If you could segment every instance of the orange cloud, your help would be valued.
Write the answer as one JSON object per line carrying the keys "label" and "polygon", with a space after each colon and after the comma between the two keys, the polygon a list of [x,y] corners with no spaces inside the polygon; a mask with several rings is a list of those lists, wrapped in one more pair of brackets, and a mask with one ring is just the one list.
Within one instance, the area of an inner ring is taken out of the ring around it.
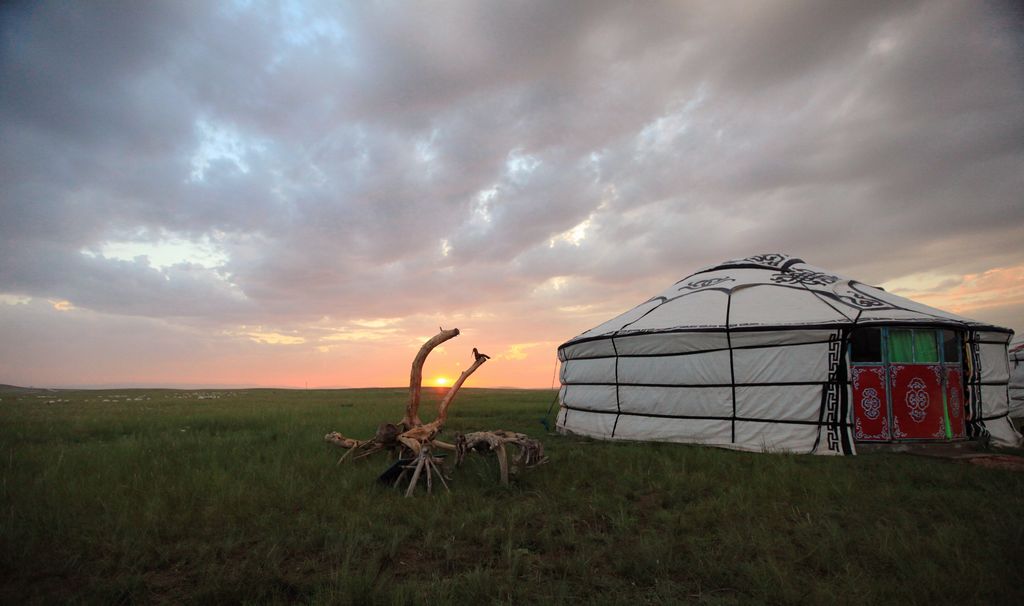
{"label": "orange cloud", "polygon": [[922,273],[906,276],[884,283],[882,286],[891,292],[935,307],[957,313],[964,313],[987,308],[1015,305],[1024,305],[1024,264],[1010,267],[990,269],[982,273],[959,275],[946,275],[930,273]]}
{"label": "orange cloud", "polygon": [[75,309],[74,305],[69,301],[65,300],[49,300],[53,308],[58,311],[71,311]]}

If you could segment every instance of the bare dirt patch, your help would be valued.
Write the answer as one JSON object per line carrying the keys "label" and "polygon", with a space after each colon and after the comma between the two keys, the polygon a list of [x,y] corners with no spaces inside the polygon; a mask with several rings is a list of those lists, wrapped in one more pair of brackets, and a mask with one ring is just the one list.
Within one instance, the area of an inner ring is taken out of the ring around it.
{"label": "bare dirt patch", "polygon": [[988,468],[1001,469],[1013,471],[1024,471],[1024,457],[1009,455],[1001,455],[991,454],[989,455],[980,455],[966,459],[972,464]]}

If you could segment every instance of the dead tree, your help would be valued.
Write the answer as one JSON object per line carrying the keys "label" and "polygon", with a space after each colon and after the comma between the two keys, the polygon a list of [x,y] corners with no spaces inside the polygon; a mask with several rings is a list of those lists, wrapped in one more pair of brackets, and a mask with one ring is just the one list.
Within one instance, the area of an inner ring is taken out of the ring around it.
{"label": "dead tree", "polygon": [[410,472],[411,478],[405,496],[412,495],[421,477],[424,477],[428,492],[432,491],[433,479],[435,474],[447,490],[447,483],[440,467],[441,459],[432,453],[436,449],[455,451],[460,462],[468,450],[482,451],[485,444],[499,455],[502,482],[508,484],[508,470],[504,444],[512,444],[519,447],[520,455],[516,462],[517,470],[545,462],[542,444],[522,434],[501,431],[472,433],[461,437],[464,448],[460,451],[457,446],[436,439],[444,427],[452,401],[469,376],[488,360],[489,356],[473,349],[474,361],[451,386],[439,404],[437,418],[424,425],[419,416],[423,364],[431,351],[440,344],[459,335],[459,329],[442,330],[423,345],[412,362],[409,398],[403,419],[397,424],[386,423],[379,426],[373,439],[355,440],[334,431],[326,435],[324,440],[346,450],[337,464],[355,452],[355,458],[363,458],[381,451],[397,452],[402,469],[395,481],[396,488]]}

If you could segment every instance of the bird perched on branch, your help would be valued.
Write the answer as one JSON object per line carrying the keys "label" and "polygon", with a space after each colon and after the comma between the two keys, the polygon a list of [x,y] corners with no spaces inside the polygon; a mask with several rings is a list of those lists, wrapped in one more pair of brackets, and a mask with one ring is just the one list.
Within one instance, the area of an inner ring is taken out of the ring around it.
{"label": "bird perched on branch", "polygon": [[477,348],[473,348],[472,352],[474,357],[474,360],[478,360],[482,358],[485,360],[489,360],[491,356],[478,352]]}

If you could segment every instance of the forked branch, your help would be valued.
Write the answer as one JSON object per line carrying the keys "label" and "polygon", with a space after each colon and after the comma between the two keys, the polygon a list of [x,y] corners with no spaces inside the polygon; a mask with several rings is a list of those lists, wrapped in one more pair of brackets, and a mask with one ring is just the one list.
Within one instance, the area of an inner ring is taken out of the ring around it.
{"label": "forked branch", "polygon": [[455,382],[448,391],[440,403],[438,409],[438,415],[434,422],[440,428],[446,421],[449,407],[456,394],[468,377],[490,358],[485,355],[477,355],[475,361],[471,366],[461,373],[460,377]]}
{"label": "forked branch", "polygon": [[423,344],[413,361],[410,375],[409,400],[407,404],[405,415],[400,424],[406,430],[422,425],[418,412],[421,398],[422,368],[429,353],[440,344],[459,335],[461,331],[457,328],[447,330],[443,329],[436,335]]}

